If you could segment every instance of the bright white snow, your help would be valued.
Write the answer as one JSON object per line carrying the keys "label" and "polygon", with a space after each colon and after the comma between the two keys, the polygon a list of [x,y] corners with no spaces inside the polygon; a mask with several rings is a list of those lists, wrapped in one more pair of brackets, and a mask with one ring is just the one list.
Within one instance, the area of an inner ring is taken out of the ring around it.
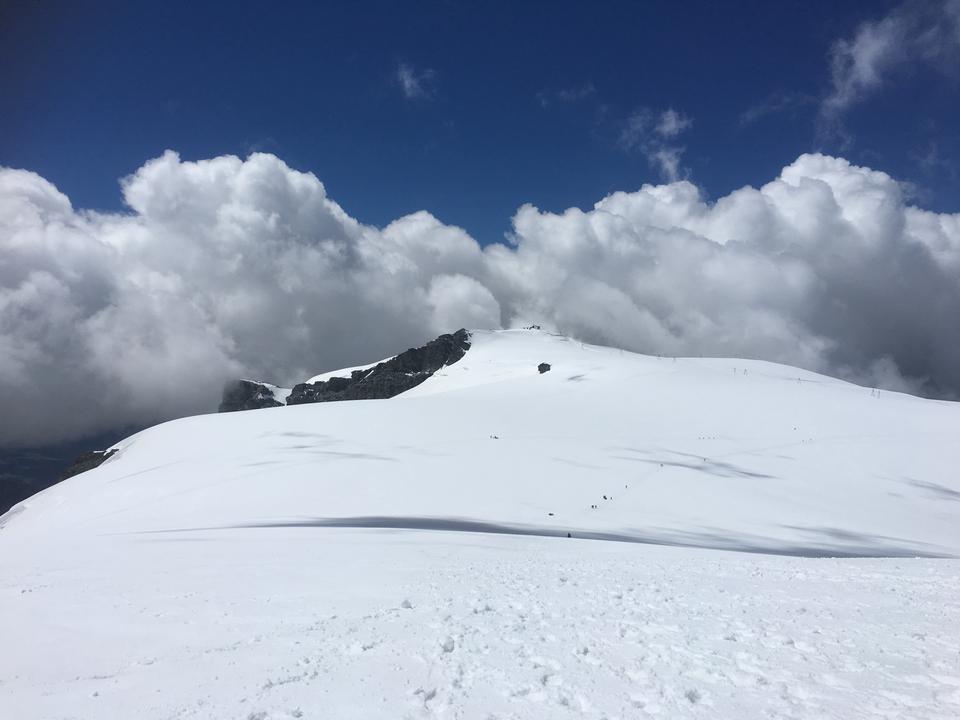
{"label": "bright white snow", "polygon": [[133,435],[106,464],[37,495],[0,518],[0,718],[545,717],[956,717],[960,711],[959,560],[933,558],[960,556],[960,406],[863,388],[783,366],[739,360],[655,358],[601,348],[534,331],[476,332],[468,355],[412,391],[391,400],[319,404],[182,419]]}

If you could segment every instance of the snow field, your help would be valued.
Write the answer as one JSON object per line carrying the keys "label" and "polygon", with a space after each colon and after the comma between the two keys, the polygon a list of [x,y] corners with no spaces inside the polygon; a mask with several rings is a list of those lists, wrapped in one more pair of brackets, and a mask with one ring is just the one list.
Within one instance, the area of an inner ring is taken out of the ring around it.
{"label": "snow field", "polygon": [[46,548],[47,570],[6,561],[0,587],[0,630],[9,650],[0,656],[0,716],[21,718],[430,718],[595,718],[871,717],[954,718],[960,713],[960,636],[955,625],[960,585],[960,562],[939,560],[838,560],[776,557],[591,541],[436,532],[332,529],[259,529],[143,539],[125,548],[102,539],[72,551],[99,558],[96,564],[80,565],[64,549]]}
{"label": "snow field", "polygon": [[785,366],[740,360],[656,358],[595,347],[537,331],[476,332],[466,357],[393,400],[319,404],[185,418],[128,437],[104,464],[28,499],[0,518],[0,719],[377,718],[924,718],[960,718],[960,441],[960,405],[871,390]]}

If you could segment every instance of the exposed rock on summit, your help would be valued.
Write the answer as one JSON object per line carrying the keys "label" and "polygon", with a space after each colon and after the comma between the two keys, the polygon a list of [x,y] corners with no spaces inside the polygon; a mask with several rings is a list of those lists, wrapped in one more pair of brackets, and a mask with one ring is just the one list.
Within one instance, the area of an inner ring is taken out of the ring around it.
{"label": "exposed rock on summit", "polygon": [[470,346],[470,335],[464,328],[454,333],[442,335],[419,348],[411,348],[393,358],[366,369],[353,371],[349,377],[335,377],[328,380],[312,383],[302,383],[295,386],[287,400],[287,405],[348,400],[371,399],[388,399],[419,385],[444,366],[453,364],[462,358]]}
{"label": "exposed rock on summit", "polygon": [[282,406],[284,404],[276,399],[272,390],[264,384],[246,380],[238,380],[227,383],[224,388],[222,400],[218,410],[220,413]]}
{"label": "exposed rock on summit", "polygon": [[115,449],[103,451],[101,450],[86,452],[77,457],[69,468],[64,472],[60,478],[61,481],[87,471],[95,468],[99,466],[118,451]]}

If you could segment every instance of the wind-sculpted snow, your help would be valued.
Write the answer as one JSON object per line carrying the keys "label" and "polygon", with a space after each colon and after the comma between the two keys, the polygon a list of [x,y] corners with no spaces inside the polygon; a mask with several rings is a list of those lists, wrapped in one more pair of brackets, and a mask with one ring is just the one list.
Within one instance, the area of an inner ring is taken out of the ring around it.
{"label": "wind-sculpted snow", "polygon": [[764,538],[705,529],[698,531],[662,531],[658,528],[621,532],[600,531],[578,528],[575,533],[555,527],[487,522],[458,518],[386,516],[280,519],[227,527],[170,529],[148,532],[152,533],[187,533],[245,529],[306,528],[358,528],[400,530],[420,530],[576,539],[715,549],[741,552],[803,557],[859,558],[927,557],[932,558],[953,557],[920,545],[889,537],[871,537],[830,528],[791,528],[809,535],[809,539],[802,544],[790,545]]}
{"label": "wind-sculpted snow", "polygon": [[536,331],[472,332],[470,352],[394,399],[315,404],[186,418],[157,426],[124,440],[103,464],[26,500],[0,518],[0,636],[9,652],[0,653],[0,718],[362,718],[865,717],[955,718],[960,710],[960,638],[955,631],[960,581],[960,432],[960,405],[861,387],[786,366],[753,361],[639,356]]}

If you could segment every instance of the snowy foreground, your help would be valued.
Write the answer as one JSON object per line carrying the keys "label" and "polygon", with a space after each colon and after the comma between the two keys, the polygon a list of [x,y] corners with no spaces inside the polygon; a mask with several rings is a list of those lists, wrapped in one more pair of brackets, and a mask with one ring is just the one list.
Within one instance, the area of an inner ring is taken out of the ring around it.
{"label": "snowy foreground", "polygon": [[537,332],[474,333],[474,346],[462,360],[398,399],[290,407],[183,419],[132,436],[106,464],[28,499],[0,520],[0,718],[636,718],[873,718],[957,718],[960,705],[960,405],[874,391],[787,367],[743,360],[661,359],[590,346]]}

